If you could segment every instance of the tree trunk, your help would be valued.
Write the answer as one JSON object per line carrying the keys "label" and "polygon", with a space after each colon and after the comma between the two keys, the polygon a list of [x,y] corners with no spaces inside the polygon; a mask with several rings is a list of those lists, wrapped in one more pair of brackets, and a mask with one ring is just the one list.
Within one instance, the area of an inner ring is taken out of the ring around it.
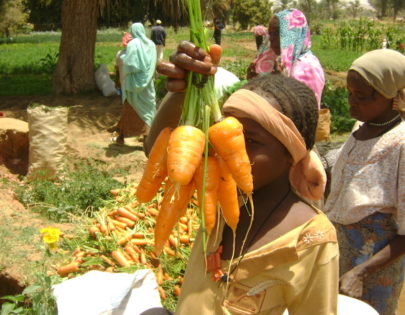
{"label": "tree trunk", "polygon": [[95,89],[94,62],[95,47],[97,27],[98,5],[98,1],[94,0],[64,0],[62,8],[62,33],[59,51],[59,59],[54,73],[53,82],[54,94],[74,94]]}

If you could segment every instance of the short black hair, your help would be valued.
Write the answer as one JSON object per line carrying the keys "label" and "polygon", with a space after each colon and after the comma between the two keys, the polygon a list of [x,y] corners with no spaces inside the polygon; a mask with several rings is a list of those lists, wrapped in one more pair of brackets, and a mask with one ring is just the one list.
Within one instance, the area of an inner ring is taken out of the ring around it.
{"label": "short black hair", "polygon": [[242,88],[250,90],[265,98],[269,98],[273,97],[277,100],[281,107],[281,112],[292,120],[304,139],[308,150],[312,149],[315,143],[315,138],[318,119],[318,105],[313,91],[304,84],[292,78],[287,77],[281,74],[267,74],[263,75],[260,75],[247,82]]}

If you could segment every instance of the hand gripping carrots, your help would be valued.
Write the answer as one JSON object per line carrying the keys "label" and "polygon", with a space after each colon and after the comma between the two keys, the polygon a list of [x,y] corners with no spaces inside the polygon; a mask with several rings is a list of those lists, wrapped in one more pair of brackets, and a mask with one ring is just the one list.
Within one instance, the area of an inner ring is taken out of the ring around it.
{"label": "hand gripping carrots", "polygon": [[176,52],[169,58],[171,62],[159,61],[156,68],[157,72],[168,77],[166,84],[166,88],[170,91],[175,92],[183,91],[186,85],[185,78],[186,78],[186,74],[185,70],[191,71],[206,75],[210,75],[215,74],[217,68],[215,67],[219,64],[222,52],[221,46],[214,44],[209,47],[209,54],[202,49],[191,42],[187,41],[181,41]]}
{"label": "hand gripping carrots", "polygon": [[[171,132],[163,130],[155,142],[143,177],[136,193],[139,202],[150,201],[156,193],[165,177],[164,169],[168,170],[164,194],[156,220],[155,233],[155,252],[158,256],[162,252],[174,226],[187,206],[195,187],[198,193],[199,204],[203,227],[203,243],[206,239],[205,236],[213,231],[217,218],[217,207],[219,203],[226,222],[235,232],[239,219],[239,208],[237,196],[237,185],[249,197],[253,191],[253,185],[250,162],[246,151],[242,125],[234,118],[223,118],[216,97],[213,74],[217,71],[223,49],[218,45],[212,45],[208,47],[201,16],[200,4],[198,0],[188,0],[191,41],[183,41],[179,44],[176,52],[170,56],[170,63],[162,61],[157,64],[157,71],[168,77],[167,85],[168,91],[181,91],[187,89],[179,126]],[[209,157],[210,144],[214,149],[213,155]],[[221,166],[216,158],[221,158]],[[210,128],[211,121],[216,122]]]}

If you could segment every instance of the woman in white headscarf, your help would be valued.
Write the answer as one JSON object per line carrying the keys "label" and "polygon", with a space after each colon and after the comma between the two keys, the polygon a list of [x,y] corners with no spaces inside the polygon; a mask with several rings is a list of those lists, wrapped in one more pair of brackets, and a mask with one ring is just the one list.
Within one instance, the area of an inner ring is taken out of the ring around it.
{"label": "woman in white headscarf", "polygon": [[398,111],[403,108],[403,90],[405,86],[405,56],[393,50],[383,49],[369,52],[354,61],[348,72],[347,83],[351,116],[364,123],[349,138],[342,148],[332,172],[331,191],[325,206],[325,211],[337,229],[340,252],[340,292],[370,303],[382,315],[395,314],[399,296],[403,282],[405,269],[405,181],[405,125]]}
{"label": "woman in white headscarf", "polygon": [[147,135],[156,112],[156,98],[153,78],[156,66],[156,50],[155,45],[151,40],[146,37],[144,26],[140,23],[133,23],[130,29],[130,33],[132,38],[128,43],[125,52],[119,56],[123,64],[123,77],[122,94],[123,108],[120,120],[118,124],[119,134],[114,140],[116,143],[123,144],[125,137],[134,136]]}

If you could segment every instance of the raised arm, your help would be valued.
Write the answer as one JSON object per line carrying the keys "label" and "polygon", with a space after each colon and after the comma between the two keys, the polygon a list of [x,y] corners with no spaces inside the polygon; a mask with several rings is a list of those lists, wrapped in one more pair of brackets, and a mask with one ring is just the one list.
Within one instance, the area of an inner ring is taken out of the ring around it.
{"label": "raised arm", "polygon": [[151,125],[149,133],[144,142],[144,151],[146,156],[149,156],[149,153],[155,141],[161,130],[166,127],[170,127],[174,128],[178,125],[180,118],[185,95],[185,92],[171,92],[169,91],[164,98],[161,103],[157,110],[156,115]]}

